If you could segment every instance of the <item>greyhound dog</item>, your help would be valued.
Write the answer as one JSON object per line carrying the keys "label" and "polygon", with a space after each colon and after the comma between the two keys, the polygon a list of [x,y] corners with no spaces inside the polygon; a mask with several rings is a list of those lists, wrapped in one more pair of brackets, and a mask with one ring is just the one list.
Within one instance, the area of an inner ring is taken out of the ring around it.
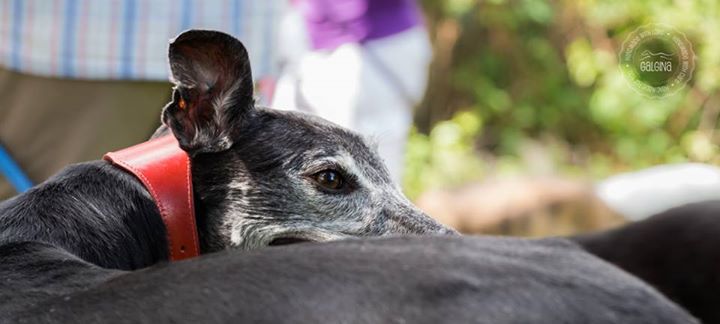
{"label": "greyhound dog", "polygon": [[[200,251],[206,253],[230,248],[253,249],[265,246],[306,241],[323,241],[354,237],[396,234],[454,234],[454,230],[444,227],[414,207],[394,183],[376,152],[363,138],[328,121],[305,114],[266,109],[254,106],[251,71],[246,50],[238,40],[226,34],[213,31],[193,30],[182,33],[169,45],[169,62],[175,87],[171,100],[161,113],[163,125],[155,135],[171,132],[190,157]],[[133,176],[101,160],[70,166],[39,186],[0,204],[0,245],[22,241],[43,242],[60,247],[88,262],[104,267],[129,270],[145,267],[168,258],[166,232],[157,207],[145,187]]]}
{"label": "greyhound dog", "polygon": [[562,239],[530,240],[490,237],[435,236],[379,238],[281,246],[252,251],[231,250],[205,255],[168,266],[160,265],[132,272],[99,268],[53,246],[35,242],[10,244],[0,250],[0,319],[10,323],[372,323],[624,323],[698,323],[691,316],[643,282],[579,249],[576,245]]}

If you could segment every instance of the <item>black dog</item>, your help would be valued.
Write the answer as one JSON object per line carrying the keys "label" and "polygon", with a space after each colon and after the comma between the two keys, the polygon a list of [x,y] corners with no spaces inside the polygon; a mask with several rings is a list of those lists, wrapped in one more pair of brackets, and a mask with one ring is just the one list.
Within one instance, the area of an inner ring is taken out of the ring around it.
{"label": "black dog", "polygon": [[268,248],[261,251],[226,251],[175,263],[171,266],[159,266],[132,272],[101,269],[52,246],[36,243],[15,243],[2,250],[0,268],[0,317],[3,321],[25,323],[430,323],[697,323],[690,316],[647,285],[561,239],[532,240],[446,236],[440,237],[375,239],[305,244]]}
{"label": "black dog", "polygon": [[720,201],[708,201],[675,208],[641,221],[608,231],[572,238],[591,253],[616,265],[649,283],[705,323],[720,323]]}
{"label": "black dog", "polygon": [[[175,86],[172,100],[163,111],[162,120],[165,125],[158,133],[172,132],[191,159],[196,212],[201,251],[205,253],[231,248],[252,249],[275,244],[302,241],[322,241],[354,237],[410,233],[423,234],[450,234],[455,233],[422,213],[409,202],[394,183],[376,152],[359,136],[322,119],[303,114],[258,108],[254,105],[251,72],[246,50],[238,40],[219,32],[194,30],[183,33],[169,45],[169,59]],[[86,261],[105,267],[130,270],[145,267],[168,258],[166,231],[157,208],[148,192],[135,177],[101,160],[71,166],[44,183],[19,196],[0,204],[0,245],[23,241],[43,242],[62,248]]]}

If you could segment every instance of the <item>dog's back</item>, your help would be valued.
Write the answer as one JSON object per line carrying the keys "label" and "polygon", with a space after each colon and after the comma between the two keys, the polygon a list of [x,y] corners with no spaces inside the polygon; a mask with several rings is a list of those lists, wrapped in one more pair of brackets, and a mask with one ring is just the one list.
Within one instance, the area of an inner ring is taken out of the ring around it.
{"label": "dog's back", "polygon": [[[591,256],[564,240],[529,240],[498,238],[429,237],[425,238],[397,238],[296,245],[243,253],[236,251],[222,252],[167,266],[160,266],[130,273],[102,273],[94,286],[61,296],[33,302],[35,306],[18,313],[4,315],[32,323],[71,322],[142,323],[179,322],[223,323],[232,322],[263,323],[390,323],[693,323],[693,319],[650,287],[610,265]],[[45,275],[62,270],[64,264],[78,272],[77,265],[62,255],[56,260],[46,260],[59,265]],[[21,289],[19,294],[32,289]]]}
{"label": "dog's back", "polygon": [[64,249],[82,259],[101,266],[128,270],[146,266],[167,258],[165,229],[156,207],[148,193],[134,177],[102,161],[92,161],[69,166],[43,183],[20,195],[0,203],[0,245],[16,242],[31,241],[48,243]]}
{"label": "dog's back", "polygon": [[707,201],[674,208],[644,220],[612,230],[573,238],[577,242],[589,252],[637,276],[655,287],[667,296],[707,323],[720,323],[720,293],[720,210],[720,201]]}

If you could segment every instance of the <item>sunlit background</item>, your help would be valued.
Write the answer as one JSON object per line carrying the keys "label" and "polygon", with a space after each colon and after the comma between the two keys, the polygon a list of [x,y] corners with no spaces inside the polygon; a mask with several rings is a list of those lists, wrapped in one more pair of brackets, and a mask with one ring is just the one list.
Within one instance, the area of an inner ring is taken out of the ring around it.
{"label": "sunlit background", "polygon": [[[405,187],[413,198],[429,188],[460,185],[470,180],[500,175],[549,174],[590,179],[602,179],[618,172],[640,169],[658,164],[691,161],[717,164],[717,125],[720,103],[717,91],[720,79],[720,5],[714,1],[489,1],[452,0],[423,2],[435,50],[430,82],[424,101],[415,114],[416,128],[409,146]],[[635,92],[623,77],[617,63],[621,44],[634,29],[649,23],[669,24],[686,34],[696,53],[696,70],[687,87],[675,94],[661,99],[649,99]]]}

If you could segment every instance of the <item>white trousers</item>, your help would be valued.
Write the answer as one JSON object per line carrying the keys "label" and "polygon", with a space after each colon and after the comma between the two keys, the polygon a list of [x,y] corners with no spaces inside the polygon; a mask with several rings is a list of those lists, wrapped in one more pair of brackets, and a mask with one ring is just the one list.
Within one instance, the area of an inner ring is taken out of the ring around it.
{"label": "white trousers", "polygon": [[278,109],[310,111],[341,126],[346,127],[368,137],[378,144],[378,149],[396,183],[401,180],[408,132],[412,123],[413,107],[421,100],[427,84],[427,75],[432,52],[425,28],[418,27],[394,35],[360,44],[354,43],[345,44],[331,51],[320,51],[306,52],[297,63],[297,67],[288,71],[279,78],[271,105]]}

